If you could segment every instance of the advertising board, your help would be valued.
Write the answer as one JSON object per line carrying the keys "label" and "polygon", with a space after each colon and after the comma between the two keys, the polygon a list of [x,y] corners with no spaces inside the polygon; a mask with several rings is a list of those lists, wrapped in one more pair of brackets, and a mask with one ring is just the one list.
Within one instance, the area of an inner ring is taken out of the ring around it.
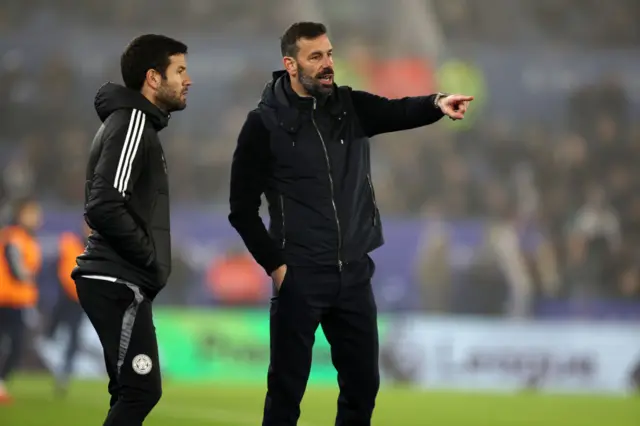
{"label": "advertising board", "polygon": [[389,380],[408,381],[425,389],[446,389],[512,391],[532,389],[556,392],[623,393],[640,386],[636,381],[640,366],[640,325],[628,323],[587,323],[540,321],[533,322],[477,319],[431,318],[414,316],[397,319],[388,325],[387,339],[383,344],[383,367]]}

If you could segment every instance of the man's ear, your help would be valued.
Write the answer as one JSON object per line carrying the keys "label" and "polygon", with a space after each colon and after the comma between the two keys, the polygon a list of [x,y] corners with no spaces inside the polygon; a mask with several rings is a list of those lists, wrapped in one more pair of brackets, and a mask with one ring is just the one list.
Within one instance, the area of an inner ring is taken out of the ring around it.
{"label": "man's ear", "polygon": [[297,72],[297,63],[294,58],[288,56],[283,58],[283,61],[285,69],[290,75],[295,75]]}
{"label": "man's ear", "polygon": [[146,74],[146,81],[149,86],[153,89],[157,89],[160,87],[161,83],[162,77],[158,71],[153,69],[149,69]]}

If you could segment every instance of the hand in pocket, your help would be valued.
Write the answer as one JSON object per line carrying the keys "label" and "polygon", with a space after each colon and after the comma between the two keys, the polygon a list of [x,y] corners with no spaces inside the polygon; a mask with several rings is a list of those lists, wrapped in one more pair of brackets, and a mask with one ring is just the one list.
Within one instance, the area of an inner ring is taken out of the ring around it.
{"label": "hand in pocket", "polygon": [[287,267],[286,265],[282,265],[274,271],[272,272],[271,276],[276,287],[277,291],[280,291],[281,287],[286,275],[287,271]]}

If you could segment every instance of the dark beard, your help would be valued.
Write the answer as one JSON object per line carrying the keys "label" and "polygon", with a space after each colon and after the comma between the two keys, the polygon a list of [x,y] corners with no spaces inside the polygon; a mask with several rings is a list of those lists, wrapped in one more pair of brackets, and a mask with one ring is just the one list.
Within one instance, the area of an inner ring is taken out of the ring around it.
{"label": "dark beard", "polygon": [[176,111],[180,111],[186,109],[186,103],[181,100],[179,95],[177,95],[171,90],[165,87],[158,91],[156,96],[156,100],[160,109],[164,111],[169,114]]}
{"label": "dark beard", "polygon": [[333,86],[329,87],[323,86],[318,80],[319,75],[314,77],[309,74],[302,68],[299,68],[298,79],[300,83],[307,93],[311,96],[315,98],[323,99],[329,96],[333,93]]}

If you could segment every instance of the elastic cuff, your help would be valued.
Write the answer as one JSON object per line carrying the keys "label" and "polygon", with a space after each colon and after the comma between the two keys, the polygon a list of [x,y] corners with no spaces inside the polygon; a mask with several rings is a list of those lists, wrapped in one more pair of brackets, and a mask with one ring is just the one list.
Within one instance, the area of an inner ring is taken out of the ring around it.
{"label": "elastic cuff", "polygon": [[267,275],[271,276],[272,273],[281,266],[285,264],[284,257],[281,252],[278,251],[272,255],[261,265],[267,274]]}

